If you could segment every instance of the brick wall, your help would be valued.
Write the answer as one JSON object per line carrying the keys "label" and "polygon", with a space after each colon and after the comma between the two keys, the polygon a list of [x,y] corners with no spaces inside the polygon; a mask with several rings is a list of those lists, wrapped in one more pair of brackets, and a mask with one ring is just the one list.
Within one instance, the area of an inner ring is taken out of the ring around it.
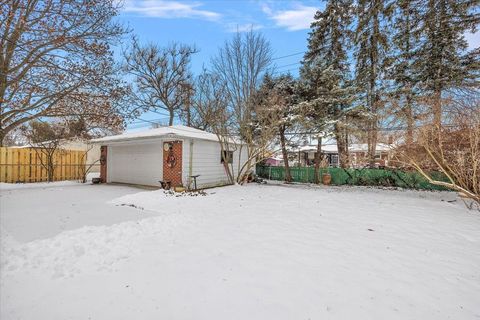
{"label": "brick wall", "polygon": [[[171,152],[163,150],[163,181],[171,181],[171,186],[178,186],[182,184],[182,141],[165,141],[164,143],[169,143],[173,146]],[[171,168],[169,165],[168,158],[171,153],[175,158],[175,166]]]}

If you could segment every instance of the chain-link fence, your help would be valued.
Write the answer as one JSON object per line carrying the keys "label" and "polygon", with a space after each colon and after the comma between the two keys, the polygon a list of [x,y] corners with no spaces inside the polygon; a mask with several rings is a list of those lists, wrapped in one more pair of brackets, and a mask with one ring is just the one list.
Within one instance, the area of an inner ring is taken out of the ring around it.
{"label": "chain-link fence", "polygon": [[[363,169],[324,168],[320,168],[319,172],[320,182],[323,174],[328,172],[331,176],[331,185],[338,185],[376,186],[393,187],[397,187],[413,189],[434,190],[448,190],[447,188],[429,183],[422,175],[415,171],[405,171],[398,169],[371,169],[367,168]],[[290,167],[293,182],[313,183],[315,179],[314,167]],[[258,165],[255,172],[261,177],[272,180],[285,180],[285,167],[262,166]],[[432,177],[437,180],[444,181],[448,181],[446,176],[438,172],[432,172]]]}

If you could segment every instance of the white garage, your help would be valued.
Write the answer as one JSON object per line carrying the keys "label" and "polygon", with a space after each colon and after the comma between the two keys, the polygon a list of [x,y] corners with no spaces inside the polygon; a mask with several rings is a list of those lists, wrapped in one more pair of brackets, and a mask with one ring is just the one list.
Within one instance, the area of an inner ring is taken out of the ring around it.
{"label": "white garage", "polygon": [[112,145],[108,151],[108,172],[107,176],[111,177],[110,181],[113,182],[152,185],[158,185],[158,181],[162,179],[162,146],[155,142],[147,142],[143,143],[122,145]]}
{"label": "white garage", "polygon": [[93,140],[94,143],[101,145],[101,178],[103,182],[112,183],[123,183],[153,186],[160,186],[160,180],[173,186],[182,186],[192,189],[194,180],[192,176],[196,176],[197,187],[202,188],[228,184],[229,180],[224,162],[225,158],[235,177],[248,159],[248,150],[246,144],[232,143],[228,152],[223,151],[216,135],[211,133],[185,126],[177,125],[136,132],[132,132]]}

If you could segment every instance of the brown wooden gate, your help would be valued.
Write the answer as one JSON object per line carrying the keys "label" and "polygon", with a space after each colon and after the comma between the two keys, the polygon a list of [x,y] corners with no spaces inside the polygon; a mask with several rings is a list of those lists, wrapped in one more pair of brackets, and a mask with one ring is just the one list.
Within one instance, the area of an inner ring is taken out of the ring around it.
{"label": "brown wooden gate", "polygon": [[166,182],[170,182],[172,187],[178,186],[182,185],[182,141],[166,141],[163,145],[163,180]]}

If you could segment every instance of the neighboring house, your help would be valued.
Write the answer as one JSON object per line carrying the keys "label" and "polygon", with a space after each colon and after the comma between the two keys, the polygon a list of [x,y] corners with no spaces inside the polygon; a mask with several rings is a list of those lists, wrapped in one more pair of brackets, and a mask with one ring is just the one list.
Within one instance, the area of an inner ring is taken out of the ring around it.
{"label": "neighboring house", "polygon": [[[313,166],[317,147],[316,145],[305,145],[288,152],[295,158],[293,165],[306,166]],[[349,146],[349,153],[352,167],[362,167],[368,164],[368,144],[353,144]],[[380,167],[388,166],[392,149],[391,145],[379,143],[376,148],[376,165]],[[336,144],[326,144],[321,147],[322,154],[328,161],[329,166],[334,167],[339,166],[339,158],[337,146]]]}
{"label": "neighboring house", "polygon": [[87,152],[86,161],[86,166],[90,173],[100,172],[100,146],[95,144],[88,143],[82,140],[64,140],[60,145],[61,149],[70,150],[83,151]]}
{"label": "neighboring house", "polygon": [[[369,161],[368,158],[368,144],[353,144],[349,146],[349,150],[351,161],[353,167],[363,167],[367,165]],[[394,148],[393,144],[378,143],[376,146],[375,163],[376,166],[381,167],[389,166],[389,162],[391,159]]]}
{"label": "neighboring house", "polygon": [[[161,186],[159,181],[170,182],[172,186],[178,186],[193,187],[193,180],[190,176],[199,175],[196,186],[200,188],[224,185],[229,183],[221,152],[221,146],[216,135],[204,131],[181,125],[174,126],[163,127],[137,132],[131,132],[92,140],[92,142],[101,146],[102,160],[101,179],[105,182],[125,183],[152,186]],[[227,157],[229,162],[233,164],[234,174],[248,159],[247,145],[238,145],[238,150],[230,152]]]}
{"label": "neighboring house", "polygon": [[282,156],[280,155],[276,156],[271,156],[267,158],[263,161],[264,165],[269,166],[284,166],[284,164],[285,164]]}

